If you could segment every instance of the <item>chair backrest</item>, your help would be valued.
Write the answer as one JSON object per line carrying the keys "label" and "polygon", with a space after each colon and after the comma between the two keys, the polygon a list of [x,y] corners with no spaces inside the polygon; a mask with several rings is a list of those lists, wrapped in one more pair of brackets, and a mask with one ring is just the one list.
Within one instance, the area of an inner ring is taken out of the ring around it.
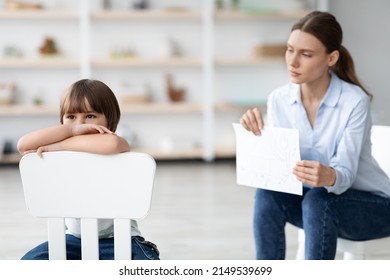
{"label": "chair backrest", "polygon": [[42,159],[34,153],[25,155],[21,160],[19,164],[25,199],[28,211],[34,216],[48,218],[49,236],[49,253],[50,259],[66,259],[64,218],[81,218],[82,254],[83,259],[99,259],[98,244],[97,219],[114,219],[115,259],[131,259],[131,232],[130,219],[140,219],[146,216],[150,208],[156,164],[153,158],[146,154],[129,152],[112,155],[101,155],[79,152],[60,151],[44,153]]}
{"label": "chair backrest", "polygon": [[372,153],[379,165],[390,178],[390,126],[386,126],[374,125],[372,128],[371,136],[372,146]]}

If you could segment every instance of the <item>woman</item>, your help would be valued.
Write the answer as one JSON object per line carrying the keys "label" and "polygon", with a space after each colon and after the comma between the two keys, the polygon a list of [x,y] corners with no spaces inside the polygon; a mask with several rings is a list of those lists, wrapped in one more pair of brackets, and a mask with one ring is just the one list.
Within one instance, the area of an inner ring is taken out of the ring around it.
{"label": "woman", "polygon": [[[390,180],[380,168],[372,156],[370,139],[371,129],[370,102],[372,95],[362,86],[356,75],[352,58],[346,48],[342,46],[342,30],[340,25],[331,13],[314,11],[306,16],[293,26],[288,40],[285,58],[291,83],[273,91],[269,97],[267,107],[267,125],[272,126],[299,129],[301,161],[297,163],[292,172],[304,187],[302,196],[257,189],[254,210],[254,231],[256,247],[256,258],[261,259],[285,259],[285,227],[286,221],[305,230],[305,259],[335,259],[337,237],[355,240],[366,240],[390,236]],[[256,108],[247,111],[240,120],[244,128],[260,136],[264,123],[260,110]]]}

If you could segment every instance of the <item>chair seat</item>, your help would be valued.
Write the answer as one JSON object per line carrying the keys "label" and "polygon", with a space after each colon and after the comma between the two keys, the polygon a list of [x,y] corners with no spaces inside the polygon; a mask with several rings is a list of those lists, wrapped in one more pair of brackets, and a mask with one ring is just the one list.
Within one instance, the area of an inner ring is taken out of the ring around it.
{"label": "chair seat", "polygon": [[[337,252],[343,252],[343,260],[352,260],[375,259],[390,259],[390,237],[383,238],[365,241],[354,241],[341,238],[337,238]],[[298,248],[297,252],[296,259],[300,260],[304,260],[305,244],[305,235],[303,229],[298,229]]]}
{"label": "chair seat", "polygon": [[337,250],[343,252],[344,252],[344,259],[367,259],[371,258],[378,259],[390,259],[390,237],[385,237],[387,238],[382,238],[373,240],[363,241],[353,241],[341,238],[338,238],[337,245]]}
{"label": "chair seat", "polygon": [[[338,238],[337,243],[337,250],[344,253],[343,259],[366,259],[370,258],[377,259],[390,259],[390,237],[389,237],[365,241],[355,241]],[[373,156],[385,173],[390,177],[390,144],[390,126],[373,125],[371,131],[372,153]],[[297,259],[304,259],[304,240],[305,238],[303,229],[299,229],[298,234],[298,242]]]}

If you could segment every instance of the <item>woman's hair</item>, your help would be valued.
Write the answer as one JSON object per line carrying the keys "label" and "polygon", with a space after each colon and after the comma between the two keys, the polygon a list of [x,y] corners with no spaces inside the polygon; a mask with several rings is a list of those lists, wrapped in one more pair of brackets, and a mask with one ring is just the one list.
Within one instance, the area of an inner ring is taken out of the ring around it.
{"label": "woman's hair", "polygon": [[119,122],[121,113],[117,99],[111,89],[101,81],[89,79],[83,79],[72,84],[65,94],[61,101],[60,108],[60,120],[63,124],[63,118],[65,114],[87,112],[86,101],[86,99],[93,110],[104,115],[107,120],[107,128],[114,132],[116,129]]}
{"label": "woman's hair", "polygon": [[359,80],[356,73],[354,63],[352,57],[347,49],[343,45],[342,47],[343,34],[341,26],[333,15],[327,12],[313,11],[302,18],[292,27],[291,31],[298,30],[308,33],[316,37],[325,47],[328,54],[336,50],[339,51],[339,58],[336,64],[331,68],[336,75],[347,82],[354,84],[362,88],[368,96],[372,99],[373,95],[367,90],[365,88]]}

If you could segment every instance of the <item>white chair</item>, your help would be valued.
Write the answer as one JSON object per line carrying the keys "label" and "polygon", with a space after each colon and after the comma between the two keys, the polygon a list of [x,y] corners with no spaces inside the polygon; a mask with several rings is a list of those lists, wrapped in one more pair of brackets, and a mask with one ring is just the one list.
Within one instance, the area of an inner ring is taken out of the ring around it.
{"label": "white chair", "polygon": [[[382,258],[385,256],[390,257],[390,236],[385,238],[383,238],[365,241],[354,241],[341,238],[338,238],[337,243],[337,251],[342,252],[343,254],[343,259],[348,260],[361,260],[371,256],[377,256],[377,258]],[[373,125],[371,137],[372,145],[372,154],[386,174],[390,177],[390,126],[385,126]],[[303,229],[298,229],[298,248],[296,258],[301,260],[304,259],[304,250],[305,237]]]}
{"label": "white chair", "polygon": [[140,219],[145,217],[150,209],[156,164],[154,159],[147,154],[129,152],[112,155],[101,155],[78,152],[45,152],[42,159],[34,153],[25,155],[21,160],[19,166],[27,209],[34,216],[48,218],[49,259],[66,259],[65,225],[64,218],[81,218],[82,254],[82,259],[99,259],[98,244],[97,219],[114,219],[114,241],[115,259],[131,260],[131,219]]}

